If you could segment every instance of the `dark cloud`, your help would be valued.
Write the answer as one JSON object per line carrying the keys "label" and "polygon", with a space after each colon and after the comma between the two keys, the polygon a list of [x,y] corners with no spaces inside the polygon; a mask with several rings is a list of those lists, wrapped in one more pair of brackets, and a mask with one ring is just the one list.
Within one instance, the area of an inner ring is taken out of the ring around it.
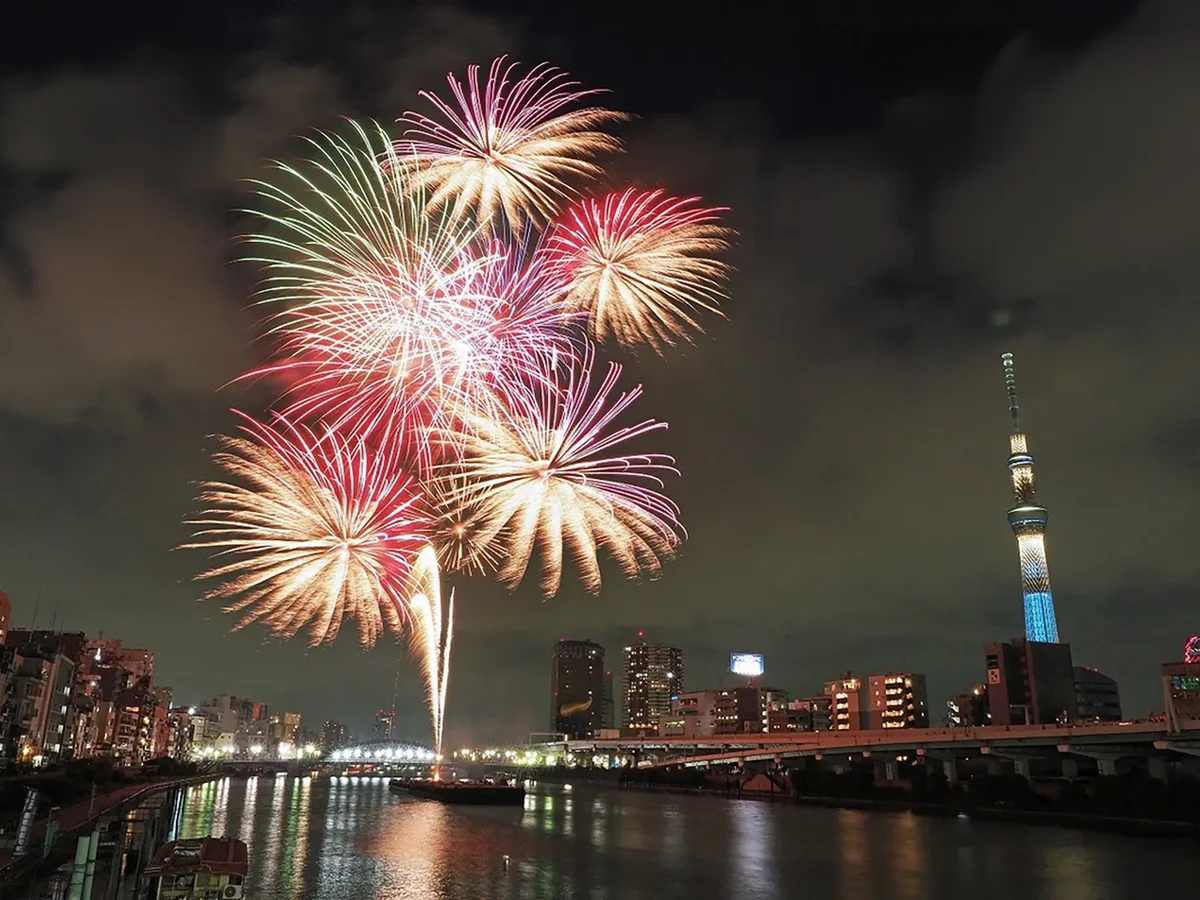
{"label": "dark cloud", "polygon": [[[1197,128],[1189,109],[1200,75],[1200,33],[1163,6],[1082,47],[1016,36],[983,78],[893,97],[873,129],[824,133],[781,126],[778,113],[745,92],[676,103],[661,117],[628,90],[611,101],[643,116],[627,128],[629,151],[615,162],[614,180],[704,194],[739,229],[730,316],[669,361],[619,356],[648,388],[640,412],[671,421],[661,447],[677,456],[686,475],[674,489],[692,538],[656,584],[628,584],[609,572],[599,599],[571,585],[546,604],[524,587],[513,596],[480,579],[457,581],[460,635],[451,687],[450,731],[456,740],[511,736],[544,727],[550,646],[561,635],[601,639],[613,663],[637,629],[686,647],[689,684],[717,684],[730,649],[765,651],[771,679],[799,694],[846,669],[925,669],[934,701],[980,678],[982,643],[1021,631],[1016,555],[1006,523],[1005,412],[998,353],[1013,348],[1044,496],[1052,512],[1050,549],[1061,627],[1079,659],[1118,677],[1135,712],[1155,703],[1156,666],[1190,632],[1198,486],[1194,456],[1197,316],[1193,311]],[[252,318],[243,311],[251,276],[230,263],[242,178],[260,173],[263,158],[295,152],[294,135],[351,114],[394,119],[422,87],[441,90],[445,71],[532,45],[525,24],[439,8],[393,20],[350,13],[329,24],[340,39],[319,41],[296,19],[279,19],[268,42],[205,74],[156,58],[10,80],[0,91],[0,154],[5,198],[0,304],[0,580],[26,621],[40,593],[40,616],[156,648],[162,677],[186,700],[229,690],[365,726],[372,709],[389,703],[399,664],[404,728],[419,735],[424,727],[417,673],[398,650],[278,644],[257,631],[228,634],[229,621],[187,582],[202,560],[168,550],[181,540],[193,480],[207,475],[205,434],[229,426],[222,408],[246,398],[218,388],[248,365]]]}

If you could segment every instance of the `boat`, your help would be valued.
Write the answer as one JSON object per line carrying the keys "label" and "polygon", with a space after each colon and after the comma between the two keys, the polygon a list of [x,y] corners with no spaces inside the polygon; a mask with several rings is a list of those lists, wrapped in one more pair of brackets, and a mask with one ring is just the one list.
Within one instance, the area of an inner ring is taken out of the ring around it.
{"label": "boat", "polygon": [[406,791],[414,797],[435,800],[448,804],[502,806],[520,806],[524,804],[525,792],[523,787],[513,784],[465,781],[403,780],[394,779],[388,784],[392,791]]}
{"label": "boat", "polygon": [[170,841],[160,849],[144,872],[141,897],[147,900],[240,900],[244,897],[248,866],[247,844],[240,840],[228,837],[204,838]]}

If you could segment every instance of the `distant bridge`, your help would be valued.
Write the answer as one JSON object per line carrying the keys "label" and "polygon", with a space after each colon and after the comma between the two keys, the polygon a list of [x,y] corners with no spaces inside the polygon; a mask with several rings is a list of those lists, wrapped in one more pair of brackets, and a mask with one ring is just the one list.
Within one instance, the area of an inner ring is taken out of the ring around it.
{"label": "distant bridge", "polygon": [[324,762],[344,765],[351,764],[428,764],[434,761],[435,755],[432,749],[418,744],[402,741],[371,741],[335,750],[325,756]]}

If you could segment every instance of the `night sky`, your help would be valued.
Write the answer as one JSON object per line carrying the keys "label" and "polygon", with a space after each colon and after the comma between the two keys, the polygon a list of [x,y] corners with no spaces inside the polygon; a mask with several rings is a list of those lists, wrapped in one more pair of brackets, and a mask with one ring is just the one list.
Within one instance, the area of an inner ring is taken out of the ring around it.
{"label": "night sky", "polygon": [[529,585],[512,594],[483,579],[461,581],[447,732],[452,742],[516,739],[547,726],[550,652],[560,636],[598,639],[619,671],[619,650],[637,631],[684,647],[689,688],[717,686],[733,649],[765,652],[769,681],[802,695],[844,671],[924,670],[936,719],[945,695],[983,679],[982,644],[1021,633],[1023,625],[1015,544],[1007,525],[1007,415],[999,353],[1012,349],[1043,502],[1051,509],[1049,551],[1060,629],[1079,664],[1094,665],[1120,680],[1130,716],[1160,703],[1157,670],[1196,628],[1197,541],[1200,536],[1200,305],[1196,304],[1200,257],[1200,19],[1188,3],[1135,5],[1096,0],[971,3],[816,0],[789,22],[735,3],[714,19],[694,5],[639,3],[594,19],[549,3],[413,8],[262,2],[254,18],[226,3],[122,13],[119,4],[81,5],[70,29],[56,17],[10,24],[0,83],[0,587],[12,596],[17,624],[57,624],[156,650],[156,679],[186,704],[226,691],[367,730],[375,708],[388,705],[401,659],[401,731],[422,739],[428,732],[418,672],[392,644],[362,653],[348,628],[333,648],[278,643],[256,628],[242,632],[191,582],[204,554],[170,549],[185,539],[194,480],[210,476],[211,433],[230,428],[229,406],[262,408],[254,389],[220,387],[253,362],[252,268],[234,262],[245,178],[262,175],[265,158],[299,155],[297,135],[352,114],[391,122],[447,73],[503,54],[561,65],[638,119],[621,130],[629,151],[613,163],[614,179],[705,196],[739,232],[728,320],[707,319],[708,335],[667,358],[622,359],[647,389],[636,410],[672,423],[654,447],[676,455],[685,477],[671,485],[691,538],[658,583],[624,583],[613,571],[596,599],[572,583],[548,603]]}

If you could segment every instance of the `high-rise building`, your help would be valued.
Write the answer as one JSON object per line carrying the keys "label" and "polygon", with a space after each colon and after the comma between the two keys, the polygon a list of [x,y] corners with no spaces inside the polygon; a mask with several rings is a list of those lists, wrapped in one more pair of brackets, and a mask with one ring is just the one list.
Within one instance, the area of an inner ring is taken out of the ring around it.
{"label": "high-rise building", "polygon": [[70,756],[73,748],[70,738],[70,711],[71,691],[74,678],[74,663],[63,653],[31,645],[5,648],[6,685],[5,714],[7,735],[4,742],[6,755],[28,764],[39,766],[59,761]]}
{"label": "high-rise building", "polygon": [[593,736],[604,724],[604,648],[591,640],[572,640],[562,639],[556,644],[552,658],[551,686],[552,692],[551,731],[566,735],[571,739],[585,739]]}
{"label": "high-rise building", "polygon": [[4,647],[7,632],[11,623],[11,604],[8,595],[0,590],[0,647]]}
{"label": "high-rise building", "polygon": [[169,755],[171,742],[171,729],[166,708],[162,706],[144,679],[140,679],[135,685],[121,692],[115,702],[115,723],[112,741],[112,754],[122,765],[139,766],[157,757]]}
{"label": "high-rise building", "polygon": [[952,696],[947,699],[946,722],[952,727],[984,726],[990,724],[989,698],[987,684],[978,684],[969,692]]}
{"label": "high-rise building", "polygon": [[603,675],[602,690],[601,719],[601,729],[612,729],[617,727],[614,705],[613,674],[612,670],[606,670]]}
{"label": "high-rise building", "polygon": [[195,737],[195,729],[191,715],[187,707],[173,707],[167,711],[167,718],[169,733],[168,745],[165,755],[177,760],[186,760],[190,757]]}
{"label": "high-rise building", "polygon": [[643,633],[639,632],[637,642],[624,648],[623,656],[624,678],[621,725],[624,730],[643,733],[657,733],[659,720],[670,713],[672,697],[681,694],[684,689],[683,653],[681,649],[663,644],[645,643]]}
{"label": "high-rise building", "polygon": [[846,672],[841,679],[830,681],[825,684],[824,694],[831,699],[831,729],[837,731],[850,730],[861,730],[869,727],[869,701],[866,684],[862,679],[854,677],[850,672]]}
{"label": "high-rise building", "polygon": [[394,732],[395,712],[390,709],[379,709],[375,717],[373,736],[375,740],[384,741],[392,740]]}
{"label": "high-rise building", "polygon": [[1014,638],[1011,642],[987,644],[985,648],[989,705],[992,725],[1051,724],[1064,720],[1072,721],[1078,716],[1074,672],[1069,644],[1037,642]]}
{"label": "high-rise building", "polygon": [[206,735],[209,731],[215,734],[231,734],[236,732],[238,727],[238,702],[236,697],[228,694],[222,694],[199,705],[207,720]]}
{"label": "high-rise building", "polygon": [[1011,475],[1014,505],[1008,512],[1008,521],[1017,539],[1024,601],[1025,635],[1027,642],[1058,643],[1059,637],[1051,589],[1045,541],[1048,510],[1037,503],[1034,473],[1034,457],[1029,453],[1028,440],[1021,428],[1012,353],[1006,353],[1002,356],[1012,428],[1008,465]]}
{"label": "high-rise building", "polygon": [[270,717],[270,727],[269,736],[272,744],[285,743],[294,745],[301,743],[302,717],[301,713],[286,712],[282,714],[275,714]]}
{"label": "high-rise building", "polygon": [[925,680],[925,675],[917,673],[890,673],[882,675],[871,675],[866,678],[869,703],[869,714],[868,727],[872,729],[929,728],[929,716]]}
{"label": "high-rise building", "polygon": [[1077,666],[1073,669],[1076,688],[1077,716],[1082,721],[1099,721],[1118,722],[1123,720],[1118,681],[1094,668]]}
{"label": "high-rise building", "polygon": [[328,754],[347,745],[350,740],[349,732],[346,726],[341,723],[328,719],[324,724],[321,736],[321,745],[324,753]]}

